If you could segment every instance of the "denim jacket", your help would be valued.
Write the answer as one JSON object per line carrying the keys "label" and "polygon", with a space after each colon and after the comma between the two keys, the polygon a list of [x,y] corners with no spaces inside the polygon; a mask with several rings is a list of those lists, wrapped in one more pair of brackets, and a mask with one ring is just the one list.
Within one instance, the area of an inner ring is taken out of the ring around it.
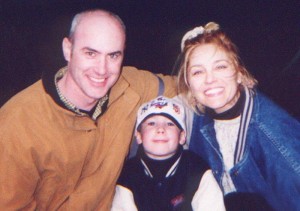
{"label": "denim jacket", "polygon": [[[247,131],[243,157],[237,162],[229,172],[237,192],[250,193],[255,193],[265,198],[270,205],[276,210],[300,210],[300,123],[272,102],[261,93],[255,93],[253,104],[253,109]],[[224,168],[222,157],[216,138],[213,119],[206,115],[194,115],[193,126],[189,148],[204,158],[209,164],[217,181],[221,187]]]}

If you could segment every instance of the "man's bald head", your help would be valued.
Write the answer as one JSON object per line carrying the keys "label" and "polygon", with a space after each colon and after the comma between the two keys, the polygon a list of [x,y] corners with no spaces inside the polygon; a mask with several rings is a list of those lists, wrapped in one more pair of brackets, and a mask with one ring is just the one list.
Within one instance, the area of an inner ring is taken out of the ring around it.
{"label": "man's bald head", "polygon": [[74,35],[76,32],[77,27],[81,24],[81,22],[87,18],[93,17],[95,18],[96,16],[99,20],[103,19],[104,20],[108,20],[117,23],[123,31],[125,36],[126,34],[126,27],[124,23],[121,18],[117,15],[109,11],[104,10],[100,9],[96,9],[94,10],[90,10],[84,11],[75,15],[72,21],[72,22],[69,34],[69,38],[72,42],[73,41]]}

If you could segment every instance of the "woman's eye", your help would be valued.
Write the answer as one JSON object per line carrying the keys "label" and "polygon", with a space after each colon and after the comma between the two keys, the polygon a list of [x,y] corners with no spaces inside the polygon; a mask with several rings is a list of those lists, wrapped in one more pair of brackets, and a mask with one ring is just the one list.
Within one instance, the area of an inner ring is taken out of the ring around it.
{"label": "woman's eye", "polygon": [[202,70],[195,70],[197,71],[193,71],[192,74],[193,75],[200,75],[204,73],[204,71]]}
{"label": "woman's eye", "polygon": [[223,70],[227,68],[227,65],[219,65],[215,68],[218,70]]}

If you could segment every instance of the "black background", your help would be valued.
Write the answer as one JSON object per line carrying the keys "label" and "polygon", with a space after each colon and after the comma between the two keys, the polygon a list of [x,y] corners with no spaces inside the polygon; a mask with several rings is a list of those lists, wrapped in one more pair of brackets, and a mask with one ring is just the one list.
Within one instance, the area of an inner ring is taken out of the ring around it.
{"label": "black background", "polygon": [[119,15],[123,20],[127,28],[127,45],[124,65],[131,65],[157,73],[170,74],[174,63],[180,50],[180,42],[183,35],[186,31],[196,26],[202,25],[210,21],[218,22],[239,48],[241,57],[249,71],[259,80],[258,88],[289,112],[296,117],[300,119],[300,72],[299,68],[300,60],[300,1],[236,1],[168,0],[127,0],[94,1],[62,0],[0,0],[0,106],[4,104],[10,97],[39,79],[43,71],[55,71],[66,64],[62,56],[61,44],[63,37],[67,36],[72,18],[76,13],[86,9],[95,8],[103,8],[111,10]]}

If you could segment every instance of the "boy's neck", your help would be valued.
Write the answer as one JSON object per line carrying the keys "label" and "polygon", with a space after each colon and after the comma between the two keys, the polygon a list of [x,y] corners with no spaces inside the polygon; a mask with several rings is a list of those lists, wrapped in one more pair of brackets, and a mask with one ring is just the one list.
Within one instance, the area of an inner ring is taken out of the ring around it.
{"label": "boy's neck", "polygon": [[156,160],[151,158],[146,155],[142,147],[141,148],[140,153],[140,157],[146,164],[154,178],[158,180],[164,179],[167,173],[176,160],[181,156],[183,149],[184,148],[180,145],[177,150],[177,151],[172,157],[162,160]]}

